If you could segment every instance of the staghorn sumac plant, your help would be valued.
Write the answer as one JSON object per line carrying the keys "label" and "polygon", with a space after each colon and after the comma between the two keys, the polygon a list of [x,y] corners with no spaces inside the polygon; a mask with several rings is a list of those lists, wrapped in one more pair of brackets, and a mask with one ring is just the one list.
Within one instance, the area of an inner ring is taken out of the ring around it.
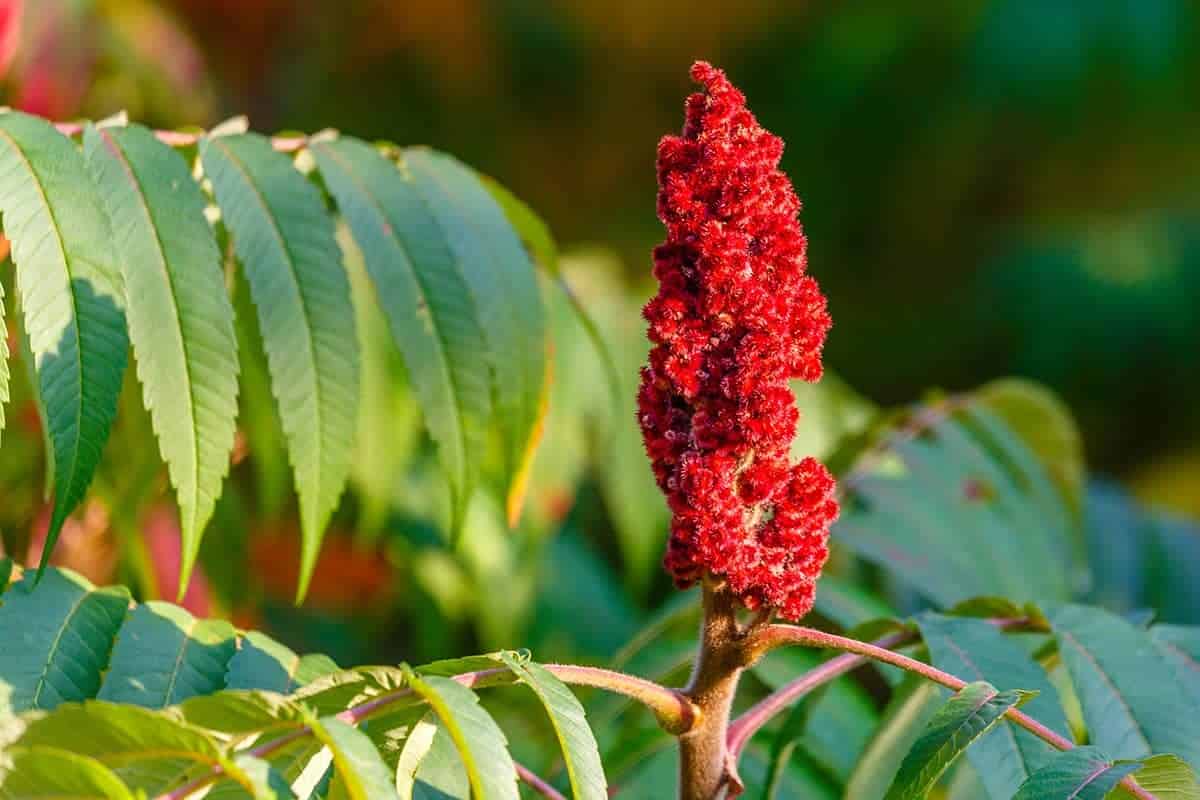
{"label": "staghorn sumac plant", "polygon": [[[525,790],[544,797],[797,797],[1200,797],[1200,629],[1089,606],[1087,543],[1107,540],[1080,536],[1081,464],[1071,422],[1045,391],[1011,380],[913,407],[848,431],[828,464],[793,449],[798,415],[791,380],[817,381],[830,315],[808,266],[796,195],[778,166],[783,143],[760,127],[724,73],[699,62],[682,134],[659,145],[659,210],[668,238],[653,254],[660,292],[644,307],[652,346],[638,396],[638,417],[655,477],[672,513],[664,567],[685,590],[608,664],[541,663],[527,650],[506,650],[421,664],[341,668],[326,655],[301,655],[267,635],[94,583],[68,570],[0,561],[0,798],[509,798]],[[333,212],[357,248],[408,372],[449,488],[444,517],[451,532],[462,528],[482,448],[497,440],[510,519],[518,515],[546,397],[545,332],[530,251],[553,271],[553,242],[529,208],[459,163],[431,151],[377,147],[334,134],[267,139],[230,124],[202,135],[150,131],[119,120],[63,127],[11,112],[0,117],[0,210],[12,253],[56,491],[50,540],[87,489],[114,416],[128,343],[182,515],[184,584],[234,449],[238,354],[225,268],[247,273],[301,504],[304,593],[321,534],[345,482],[358,372],[352,302]],[[1180,546],[1178,532],[1152,534],[1156,552]],[[1191,580],[1177,564],[1156,581]],[[679,666],[692,676],[676,689]]]}

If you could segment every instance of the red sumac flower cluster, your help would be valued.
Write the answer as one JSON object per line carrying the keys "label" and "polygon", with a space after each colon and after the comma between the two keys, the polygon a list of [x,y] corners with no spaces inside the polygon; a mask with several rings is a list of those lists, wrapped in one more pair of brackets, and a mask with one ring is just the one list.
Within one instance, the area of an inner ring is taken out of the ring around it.
{"label": "red sumac flower cluster", "polygon": [[828,531],[838,512],[832,475],[814,458],[792,463],[789,452],[798,417],[789,379],[817,380],[822,374],[821,349],[831,323],[823,294],[806,271],[806,241],[797,217],[801,205],[786,175],[778,168],[783,142],[759,126],[742,96],[720,70],[700,61],[691,72],[705,90],[688,97],[683,135],[665,137],[658,147],[658,213],[667,230],[666,240],[654,250],[654,271],[661,288],[644,310],[653,347],[638,392],[640,423],[655,475],[674,513],[664,565],[682,588],[707,573],[723,580],[747,608],[772,607],[789,619],[799,619],[811,609],[815,582],[826,559]]}

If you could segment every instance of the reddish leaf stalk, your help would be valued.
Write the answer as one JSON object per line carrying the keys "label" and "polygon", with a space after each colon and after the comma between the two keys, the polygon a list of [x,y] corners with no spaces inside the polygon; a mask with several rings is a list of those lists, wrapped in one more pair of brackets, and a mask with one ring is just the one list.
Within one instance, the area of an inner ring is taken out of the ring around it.
{"label": "reddish leaf stalk", "polygon": [[[755,632],[754,652],[764,654],[778,646],[797,645],[839,650],[850,656],[856,656],[889,664],[907,670],[954,691],[962,690],[966,682],[929,664],[890,650],[878,643],[868,643],[802,626],[774,624],[765,626]],[[1061,751],[1075,748],[1075,743],[1015,708],[1011,708],[1003,716]],[[1155,796],[1141,787],[1131,775],[1120,782],[1134,796],[1143,800],[1155,800]],[[730,730],[730,737],[738,736],[740,747],[749,738],[748,721],[739,727],[738,720]],[[823,676],[824,680],[831,680],[859,663],[847,660],[839,664],[840,672],[831,668]],[[813,688],[820,683],[808,681],[808,689]],[[816,669],[829,668],[828,663]],[[845,657],[840,655],[835,661]]]}
{"label": "reddish leaf stalk", "polygon": [[519,778],[540,795],[551,800],[566,800],[566,798],[551,785],[539,776],[534,773],[520,763],[516,763],[516,770]]}
{"label": "reddish leaf stalk", "polygon": [[[736,760],[746,743],[771,719],[801,697],[822,685],[851,671],[869,660],[866,656],[853,653],[843,653],[791,681],[763,699],[736,719],[730,727],[728,740],[731,753]],[[918,637],[916,631],[898,631],[873,641],[876,647],[891,650],[916,641]],[[1038,630],[1027,616],[1014,618],[993,618],[986,620],[991,624],[1004,630],[1027,629]]]}
{"label": "reddish leaf stalk", "polygon": [[[542,666],[565,683],[605,689],[640,702],[653,712],[665,730],[678,734],[691,728],[698,716],[698,712],[693,704],[683,693],[628,674],[591,667],[549,664]],[[418,700],[411,689],[404,688],[384,694],[341,712],[335,718],[350,725],[357,725],[398,703]],[[182,800],[221,779],[227,773],[218,763],[207,773],[169,792],[158,796],[155,800]],[[248,750],[248,754],[260,758],[266,758],[294,742],[312,735],[312,729],[304,726]],[[506,667],[453,675],[452,680],[470,688],[481,688],[495,684],[510,674]],[[548,794],[537,785],[530,785],[547,797],[559,797],[558,793],[543,781],[542,785],[555,794]],[[534,774],[518,764],[518,775],[524,780]]]}
{"label": "reddish leaf stalk", "polygon": [[[852,653],[844,653],[833,658],[792,681],[766,697],[735,720],[728,729],[727,744],[732,758],[736,760],[747,742],[776,715],[786,709],[797,700],[820,686],[851,671],[868,660],[865,656]],[[886,649],[897,647],[916,639],[916,634],[906,631],[902,631],[877,639],[873,645]]]}

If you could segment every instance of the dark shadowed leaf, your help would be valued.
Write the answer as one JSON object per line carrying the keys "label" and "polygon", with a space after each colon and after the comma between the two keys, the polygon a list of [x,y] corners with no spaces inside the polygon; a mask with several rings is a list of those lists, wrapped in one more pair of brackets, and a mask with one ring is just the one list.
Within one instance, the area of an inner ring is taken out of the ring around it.
{"label": "dark shadowed leaf", "polygon": [[26,333],[35,363],[39,391],[52,451],[55,505],[40,565],[44,569],[66,517],[81,500],[92,479],[112,423],[126,365],[128,343],[124,313],[125,294],[114,256],[108,220],[89,178],[83,157],[74,144],[43,119],[11,111],[0,114],[0,210],[5,236],[10,240]]}
{"label": "dark shadowed leaf", "polygon": [[224,686],[229,689],[261,689],[284,694],[288,694],[318,678],[335,672],[339,669],[333,660],[322,654],[298,655],[289,648],[260,632],[249,632],[242,639],[238,649],[229,662]]}
{"label": "dark shadowed leaf", "polygon": [[209,694],[225,687],[226,668],[237,647],[233,625],[223,620],[198,620],[182,608],[163,602],[150,602],[139,606],[131,613],[119,633],[108,673],[97,699],[155,708],[175,705],[192,696]]}
{"label": "dark shadowed leaf", "polygon": [[129,592],[122,587],[97,589],[81,576],[63,570],[49,569],[39,587],[35,588],[36,574],[29,572],[0,598],[0,641],[9,644],[0,648],[0,713],[38,709],[53,709],[65,702],[92,698],[99,690],[112,646],[129,604]]}

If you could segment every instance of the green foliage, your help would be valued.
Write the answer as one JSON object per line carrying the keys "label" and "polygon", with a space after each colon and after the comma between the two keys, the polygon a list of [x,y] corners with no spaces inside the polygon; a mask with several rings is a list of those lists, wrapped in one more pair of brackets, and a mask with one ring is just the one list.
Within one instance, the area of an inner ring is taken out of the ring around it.
{"label": "green foliage", "polygon": [[1061,657],[1070,673],[1093,743],[1116,758],[1133,759],[1164,753],[1175,754],[1194,766],[1200,765],[1200,706],[1194,702],[1196,675],[1189,675],[1184,683],[1158,650],[1148,632],[1112,614],[1096,608],[1072,605],[1056,611],[1051,617]]}
{"label": "green foliage", "polygon": [[[234,445],[240,355],[253,425],[248,436],[266,463],[272,452],[261,389],[273,394],[299,499],[302,544],[297,597],[305,596],[325,528],[338,506],[350,470],[360,397],[360,357],[354,306],[326,188],[361,251],[451,487],[449,529],[459,529],[493,434],[501,441],[510,519],[518,517],[545,403],[547,334],[535,269],[504,209],[524,209],[519,224],[528,231],[533,214],[508,193],[503,208],[492,195],[501,189],[458,162],[428,149],[395,153],[326,133],[280,153],[269,140],[233,123],[196,138],[196,145],[168,145],[151,131],[118,118],[83,128],[82,146],[39,118],[7,110],[0,119],[0,214],[16,268],[23,322],[48,442],[47,464],[56,499],[42,562],[49,558],[60,530],[91,484],[115,415],[130,340],[143,400],[179,503],[182,538],[179,590],[185,589],[227,475]],[[246,338],[248,306],[231,302],[235,263],[246,277],[267,367],[256,365],[258,343]],[[8,399],[7,337],[0,336],[0,416]]]}
{"label": "green foliage", "polygon": [[[90,609],[111,599],[122,614],[130,601],[122,589],[96,590],[78,576],[51,567],[37,592],[44,625],[27,626],[26,642],[61,638],[71,651],[6,649],[0,653],[0,684],[10,702],[0,718],[6,762],[0,763],[0,798],[60,796],[28,793],[47,773],[59,771],[46,790],[79,792],[78,796],[124,798],[141,791],[150,796],[212,784],[212,797],[286,798],[315,769],[323,771],[320,752],[330,754],[327,798],[371,800],[393,796],[408,774],[413,797],[442,781],[437,774],[461,774],[478,798],[517,798],[516,771],[505,735],[472,689],[452,676],[485,673],[476,686],[527,683],[552,718],[574,797],[589,800],[608,796],[596,744],[580,701],[549,671],[522,655],[503,653],[437,662],[414,668],[371,668],[340,672],[321,657],[300,657],[260,633],[237,633],[225,621],[198,621],[180,608],[163,603],[139,605],[105,632]],[[32,572],[0,596],[0,627],[28,621]],[[26,688],[31,664],[44,677],[64,679],[75,691],[50,695]]]}
{"label": "green foliage", "polygon": [[59,798],[63,797],[100,798],[107,800],[134,800],[134,796],[120,779],[98,760],[54,747],[16,748],[7,750],[10,765],[0,795],[9,800],[32,800],[36,798]]}
{"label": "green foliage", "polygon": [[[212,783],[212,797],[414,797],[516,797],[515,749],[566,766],[558,782],[580,798],[603,797],[609,780],[629,792],[670,793],[667,735],[598,700],[589,712],[549,669],[509,652],[434,662],[415,668],[367,667],[341,672],[324,656],[299,656],[263,634],[238,632],[224,622],[199,620],[168,603],[131,604],[122,590],[97,590],[73,573],[51,569],[34,596],[32,572],[21,577],[0,598],[0,629],[25,638],[33,648],[0,651],[0,680],[10,708],[0,724],[8,760],[0,779],[0,796],[16,796],[49,770],[58,771],[49,786],[119,798],[138,791],[153,794]],[[1065,605],[1044,614],[1036,606],[985,596],[913,618],[933,665],[974,682],[944,704],[941,688],[912,676],[892,691],[888,681],[865,684],[892,693],[891,703],[880,716],[864,686],[840,681],[802,703],[781,725],[768,731],[770,750],[752,740],[740,764],[751,797],[923,797],[935,789],[953,800],[1052,797],[1059,786],[1127,800],[1116,782],[1134,771],[1164,797],[1197,798],[1192,732],[1200,672],[1194,669],[1200,634],[1185,625],[1159,625],[1146,630],[1092,606]],[[695,617],[692,595],[684,595],[618,656],[627,668],[671,683],[688,660]],[[833,577],[819,607],[822,614],[867,638],[906,627],[892,619],[870,622],[872,614],[891,611],[887,600]],[[481,705],[478,689],[524,682],[550,718],[553,739],[538,746],[522,735],[537,710],[518,703]],[[746,680],[772,690],[821,664],[815,654],[782,650],[755,665]],[[1097,744],[1064,757],[1001,716],[1026,699],[1025,711],[1060,735]],[[1082,732],[1072,725],[1069,700],[1080,703]],[[996,625],[997,616],[1016,621],[1018,633]],[[1091,783],[1070,785],[1090,765]],[[37,684],[68,687],[38,696]],[[965,751],[972,770],[955,769]]]}
{"label": "green foliage", "polygon": [[507,740],[495,722],[479,705],[479,699],[473,691],[448,678],[437,675],[421,678],[407,669],[405,682],[428,703],[458,749],[472,792],[479,797],[518,798],[516,769],[507,750]]}
{"label": "green foliage", "polygon": [[920,738],[916,741],[902,763],[892,785],[886,796],[886,800],[908,800],[925,797],[940,777],[966,748],[998,722],[1005,712],[1016,707],[1029,697],[1029,693],[1018,690],[1000,692],[988,683],[980,681],[965,686],[934,714]]}
{"label": "green foliage", "polygon": [[234,438],[237,403],[237,353],[232,305],[224,288],[221,255],[204,214],[206,201],[183,158],[142,126],[99,128],[89,125],[84,134],[84,154],[99,196],[106,206],[125,287],[129,328],[139,378],[160,448],[178,494],[183,535],[181,585],[188,582],[204,529],[210,519],[228,468]]}
{"label": "green foliage", "polygon": [[[1081,502],[1074,481],[1053,481],[1051,468],[1070,475],[1081,469],[1077,440],[1070,419],[1051,406],[1044,392],[1027,384],[1009,383],[1001,393],[994,384],[973,393],[920,406],[891,419],[871,436],[867,446],[850,451],[851,467],[842,479],[845,495],[842,515],[834,529],[834,540],[895,574],[916,591],[943,607],[980,593],[1044,602],[1067,600],[1074,593],[1073,578],[1080,568],[1076,544],[1081,540],[1080,523],[1073,511]],[[1041,438],[1075,444],[1049,449],[1050,457],[1040,457],[1034,441],[1021,434],[1021,420],[1040,419],[1035,429]],[[1065,429],[1058,435],[1045,430]]]}
{"label": "green foliage", "polygon": [[237,647],[234,627],[224,620],[198,620],[181,608],[160,602],[151,602],[137,607],[129,614],[118,635],[98,699],[153,708],[175,705],[188,697],[209,693],[225,687],[229,663]]}
{"label": "green foliage", "polygon": [[369,738],[357,729],[335,717],[319,718],[309,715],[306,722],[315,739],[330,751],[335,774],[329,796],[341,800],[369,800],[392,795],[394,781],[382,759]]}
{"label": "green foliage", "polygon": [[528,254],[498,204],[479,182],[478,176],[453,158],[425,149],[406,149],[401,164],[446,236],[460,264],[488,346],[493,373],[492,394],[504,443],[507,507],[510,523],[518,516],[544,402],[543,393],[547,383],[545,329],[539,290]]}
{"label": "green foliage", "polygon": [[0,610],[0,634],[5,642],[20,642],[21,646],[4,648],[1,658],[0,704],[6,713],[55,708],[63,703],[94,697],[98,691],[114,640],[125,617],[129,599],[128,592],[121,588],[96,589],[84,579],[71,573],[49,570],[40,590],[35,591],[36,578],[28,573],[6,591]]}
{"label": "green foliage", "polygon": [[7,326],[4,320],[5,306],[4,288],[0,284],[0,443],[2,441],[5,424],[5,407],[9,400],[10,389],[9,388],[8,345]]}
{"label": "green foliage", "polygon": [[[90,484],[125,532],[135,533],[142,506],[162,490],[160,455],[180,507],[181,590],[199,556],[207,576],[231,593],[259,591],[241,566],[242,535],[212,521],[285,514],[289,470],[299,498],[301,596],[330,519],[357,524],[356,552],[410,594],[369,609],[366,636],[391,663],[435,657],[396,651],[419,639],[442,654],[457,640],[501,648],[529,640],[543,657],[584,654],[667,685],[683,685],[695,649],[696,593],[647,612],[660,595],[655,578],[667,510],[650,477],[632,419],[633,385],[646,348],[635,297],[605,282],[603,257],[564,258],[543,222],[507,190],[445,155],[324,134],[279,143],[228,125],[176,147],[123,120],[84,126],[81,144],[32,116],[0,114],[0,221],[11,244],[29,385],[12,384],[23,413],[40,412],[55,503],[42,558]],[[1195,527],[1142,509],[1104,486],[1087,485],[1076,427],[1055,397],[1027,381],[1001,381],[883,415],[836,377],[798,391],[805,421],[792,452],[829,458],[841,476],[843,511],[812,622],[866,639],[902,630],[921,646],[913,654],[972,684],[946,702],[944,690],[889,667],[860,669],[804,697],[747,744],[739,764],[749,797],[943,797],[958,800],[1129,795],[1117,782],[1130,774],[1160,798],[1199,798],[1200,662]],[[600,800],[612,785],[632,796],[665,797],[674,785],[675,742],[626,697],[575,695],[549,666],[510,651],[412,666],[341,669],[326,655],[301,655],[268,636],[157,601],[134,604],[124,588],[103,589],[58,568],[9,578],[11,562],[0,563],[0,797],[136,797],[193,788],[212,798],[517,798],[520,759],[574,797]],[[823,665],[817,652],[780,649],[744,672],[739,709]],[[1090,745],[1063,754],[1001,716],[1026,698],[1025,711],[1060,736]],[[264,623],[317,638],[336,627],[314,614],[267,608]],[[225,492],[240,402],[254,480]],[[120,464],[107,472],[99,458],[119,403]],[[0,415],[9,397],[7,337],[0,336]],[[541,299],[534,261],[565,289]],[[121,395],[127,345],[132,344],[137,376]],[[467,534],[453,554],[431,525]],[[144,543],[131,534],[122,565],[138,564]],[[598,515],[612,525],[612,543],[589,536]],[[355,591],[362,573],[348,569],[335,588]],[[556,446],[532,460],[543,427]],[[397,625],[388,615],[398,604],[411,610]]]}
{"label": "green foliage", "polygon": [[362,252],[395,340],[400,344],[411,379],[450,484],[455,530],[460,525],[476,474],[491,412],[486,351],[483,332],[459,261],[449,245],[452,239],[463,234],[441,227],[412,178],[373,147],[353,138],[315,143],[311,149],[323,177]]}
{"label": "green foliage", "polygon": [[[1038,693],[1026,701],[1024,710],[1040,722],[1063,736],[1069,736],[1070,732],[1057,692],[1046,673],[1029,656],[1019,642],[1001,632],[986,620],[967,617],[953,617],[927,613],[917,618],[933,664],[942,670],[966,680],[985,681],[1008,687],[1021,687]],[[1046,763],[1054,751],[1049,745],[1026,731],[1010,725],[1003,725],[985,735],[968,751],[967,755],[991,797],[1008,797],[1015,793],[1028,777]]]}
{"label": "green foliage", "polygon": [[298,599],[305,595],[324,528],[344,488],[349,468],[349,442],[353,441],[358,397],[358,355],[348,280],[342,267],[333,224],[315,187],[304,179],[286,155],[276,152],[268,140],[253,133],[206,138],[201,147],[201,159],[241,265],[245,269],[256,307],[278,407],[299,492],[303,541]]}
{"label": "green foliage", "polygon": [[576,697],[560,680],[540,665],[519,660],[510,654],[501,653],[502,660],[518,679],[532,689],[546,708],[563,752],[568,775],[574,795],[581,800],[602,800],[609,796],[597,744],[585,719],[586,713]]}
{"label": "green foliage", "polygon": [[936,686],[914,675],[909,675],[896,691],[884,711],[881,723],[847,783],[845,794],[847,800],[881,800],[889,789],[902,762],[942,703]]}
{"label": "green foliage", "polygon": [[110,224],[90,181],[82,152],[44,120],[15,112],[0,114],[0,214],[17,273],[25,331],[34,360],[41,406],[52,451],[46,455],[53,465],[55,505],[41,564],[43,569],[66,517],[80,501],[92,479],[113,420],[126,362],[125,292],[112,250]]}
{"label": "green foliage", "polygon": [[1115,762],[1096,747],[1079,747],[1072,750],[1058,753],[1043,767],[1029,777],[1014,796],[1014,800],[1041,800],[1045,798],[1077,798],[1081,800],[1103,800],[1124,776],[1134,772],[1141,766],[1140,762],[1132,761]]}

